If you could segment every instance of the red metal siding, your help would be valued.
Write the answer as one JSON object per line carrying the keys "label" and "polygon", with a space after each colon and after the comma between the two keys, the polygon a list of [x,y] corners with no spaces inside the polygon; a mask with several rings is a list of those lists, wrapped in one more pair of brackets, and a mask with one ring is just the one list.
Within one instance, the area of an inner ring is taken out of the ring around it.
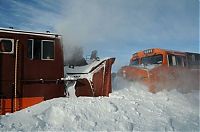
{"label": "red metal siding", "polygon": [[[14,39],[14,47],[16,50],[16,44],[18,40],[18,51],[16,55],[15,49],[13,54],[8,54],[0,53],[0,99],[2,103],[6,98],[11,100],[5,103],[9,103],[13,107],[13,99],[15,98],[36,97],[40,97],[45,99],[51,99],[51,98],[64,96],[64,86],[61,82],[60,79],[64,77],[64,70],[62,44],[61,46],[60,38],[56,37],[54,38],[46,36],[43,36],[28,34],[15,33],[9,32],[10,33],[0,32],[0,38],[9,38]],[[27,43],[28,39],[52,40],[54,40],[55,44],[55,56],[54,60],[30,60],[27,56],[27,48],[28,50]],[[16,96],[14,95],[15,71],[15,62],[17,59],[17,83]],[[0,103],[0,112],[3,108]],[[22,106],[18,106],[17,111]],[[30,105],[26,104],[26,106],[31,106]],[[13,108],[9,111],[13,111]]]}
{"label": "red metal siding", "polygon": [[[76,96],[96,96],[94,97],[101,96],[109,96],[109,92],[110,94],[112,90],[111,79],[111,69],[113,62],[114,64],[115,58],[110,58],[105,61],[105,70],[104,67],[100,68],[97,72],[94,73],[92,83],[91,81],[92,86],[90,86],[90,84],[87,79],[84,79],[78,80],[76,86],[75,85],[76,91]],[[97,66],[96,68],[98,68]]]}

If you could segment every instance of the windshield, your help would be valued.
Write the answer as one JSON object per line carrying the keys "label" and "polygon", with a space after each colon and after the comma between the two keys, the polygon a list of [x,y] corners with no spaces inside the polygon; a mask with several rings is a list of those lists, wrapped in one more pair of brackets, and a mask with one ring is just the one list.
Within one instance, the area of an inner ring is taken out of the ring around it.
{"label": "windshield", "polygon": [[144,57],[141,59],[141,63],[145,65],[152,64],[162,64],[163,59],[162,55],[156,55],[154,56]]}
{"label": "windshield", "polygon": [[131,63],[130,61],[130,66],[134,66],[139,65],[139,59],[137,59],[133,60]]}

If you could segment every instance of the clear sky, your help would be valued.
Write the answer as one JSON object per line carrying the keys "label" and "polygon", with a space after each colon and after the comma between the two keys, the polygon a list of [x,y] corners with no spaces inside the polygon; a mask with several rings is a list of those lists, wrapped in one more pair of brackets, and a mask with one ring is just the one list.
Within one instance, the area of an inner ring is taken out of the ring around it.
{"label": "clear sky", "polygon": [[63,35],[65,48],[72,45],[77,45],[83,47],[85,56],[90,53],[90,51],[94,49],[98,50],[98,55],[101,57],[111,56],[109,57],[116,57],[116,62],[114,68],[115,72],[122,65],[128,64],[131,55],[139,50],[151,48],[160,48],[195,52],[199,52],[199,0],[0,0],[0,27],[13,27],[17,29],[36,31],[49,31],[58,33]]}

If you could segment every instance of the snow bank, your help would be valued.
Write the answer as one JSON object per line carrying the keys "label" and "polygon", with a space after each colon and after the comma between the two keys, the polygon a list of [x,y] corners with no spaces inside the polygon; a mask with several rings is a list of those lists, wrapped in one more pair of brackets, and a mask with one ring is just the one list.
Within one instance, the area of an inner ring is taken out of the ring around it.
{"label": "snow bank", "polygon": [[94,98],[90,97],[68,98],[58,98],[43,102],[39,104],[15,113],[2,116],[0,116],[0,131],[49,131],[47,130],[56,131],[130,131],[146,131],[144,130],[153,131],[199,131],[199,91],[193,91],[193,93],[183,94],[179,93],[175,90],[169,92],[163,91],[156,94],[152,94],[148,92],[146,87],[136,83],[128,82],[118,78],[115,79],[113,93],[108,97],[98,97]]}

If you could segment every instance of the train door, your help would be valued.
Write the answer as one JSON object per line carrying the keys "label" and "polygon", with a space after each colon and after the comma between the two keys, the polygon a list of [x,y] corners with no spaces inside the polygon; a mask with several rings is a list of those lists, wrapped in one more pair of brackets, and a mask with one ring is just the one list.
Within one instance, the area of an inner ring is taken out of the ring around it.
{"label": "train door", "polygon": [[2,114],[8,112],[12,112],[13,110],[13,99],[12,101],[13,96],[14,82],[15,61],[14,48],[14,39],[10,38],[8,38],[0,37],[0,114]]}

